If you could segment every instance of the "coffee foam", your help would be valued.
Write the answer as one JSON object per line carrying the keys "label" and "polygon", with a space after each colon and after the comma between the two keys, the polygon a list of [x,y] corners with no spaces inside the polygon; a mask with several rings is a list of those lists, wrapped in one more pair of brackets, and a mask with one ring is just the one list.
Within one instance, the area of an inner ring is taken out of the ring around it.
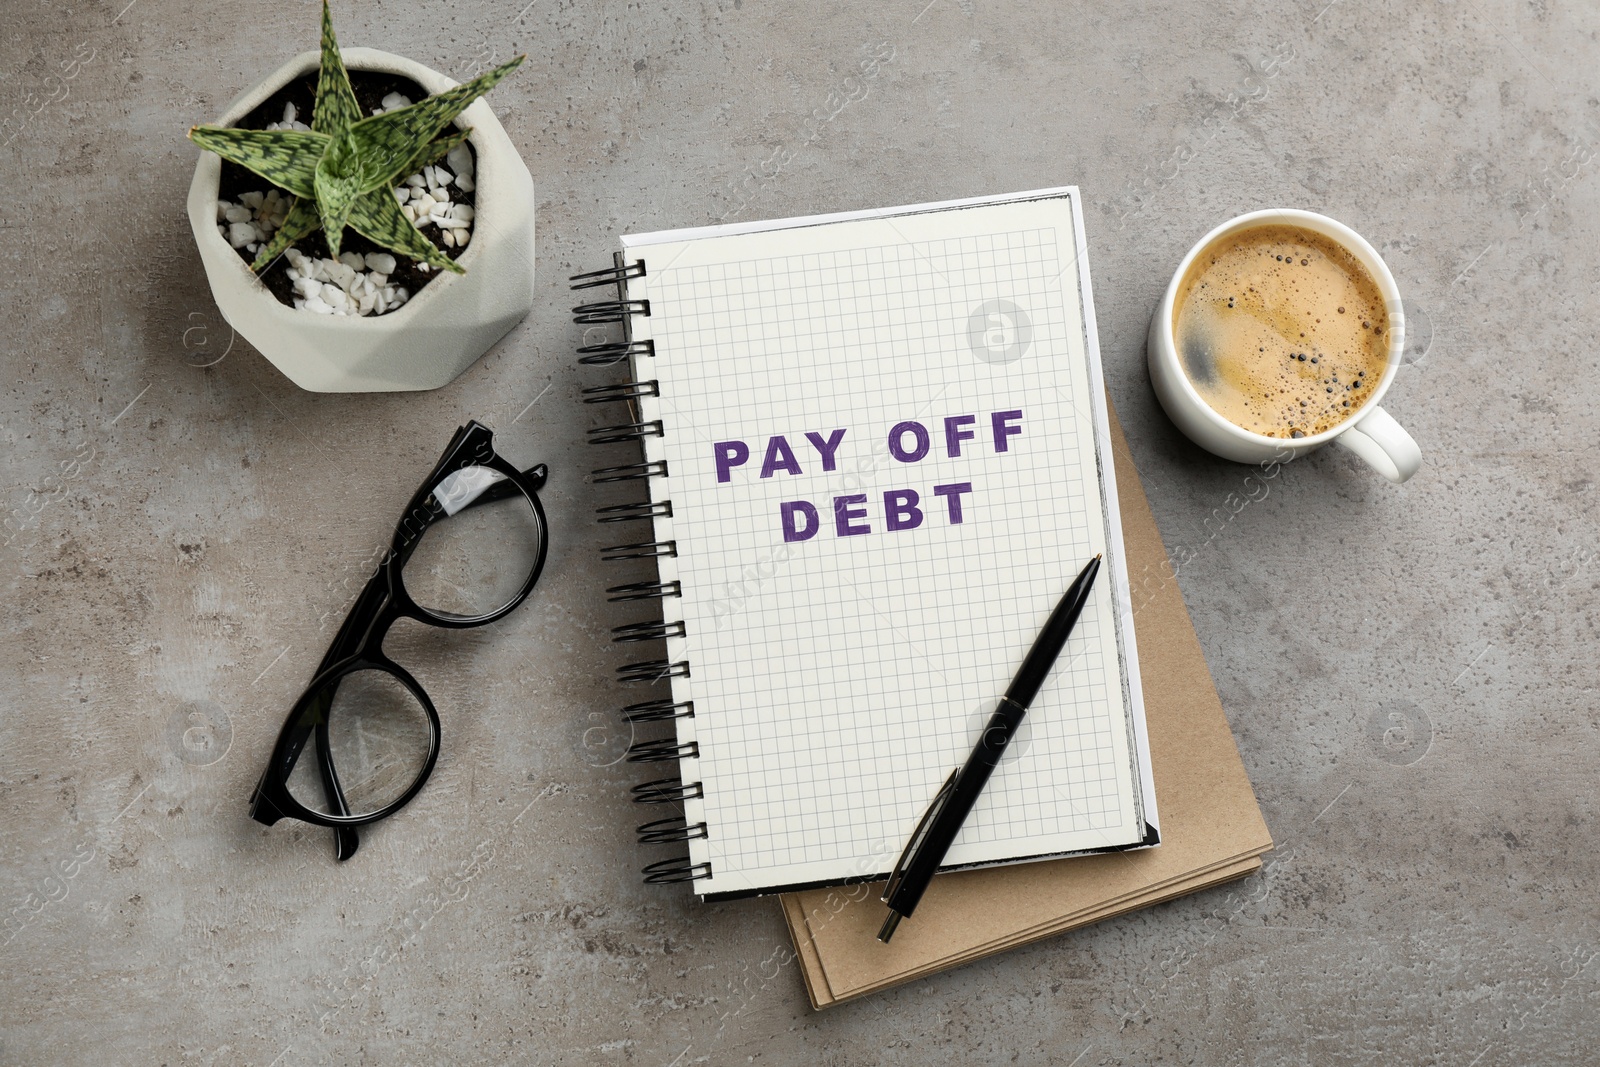
{"label": "coffee foam", "polygon": [[1303,437],[1329,430],[1358,413],[1386,370],[1389,346],[1387,310],[1375,280],[1351,253],[1332,239],[1299,227],[1275,224],[1250,228],[1221,239],[1198,255],[1179,287],[1173,333],[1185,372],[1206,403],[1230,422],[1268,437]]}

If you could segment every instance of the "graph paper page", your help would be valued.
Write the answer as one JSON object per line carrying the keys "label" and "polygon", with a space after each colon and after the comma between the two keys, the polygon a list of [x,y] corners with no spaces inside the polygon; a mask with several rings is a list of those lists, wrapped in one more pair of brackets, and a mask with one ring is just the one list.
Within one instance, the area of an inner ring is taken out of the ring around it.
{"label": "graph paper page", "polygon": [[1137,670],[1116,515],[1097,350],[1086,335],[1080,240],[1069,195],[762,229],[624,238],[629,257],[647,264],[627,295],[651,302],[633,337],[653,340],[655,355],[635,361],[636,378],[659,382],[659,396],[642,401],[644,420],[660,420],[663,435],[646,439],[647,459],[666,462],[670,476],[652,480],[652,496],[672,506],[654,532],[678,551],[661,562],[661,580],[681,583],[682,596],[661,601],[667,621],[683,620],[685,636],[668,639],[669,660],[691,665],[672,685],[673,699],[693,702],[694,717],[678,721],[678,740],[697,744],[699,757],[683,760],[683,780],[703,782],[704,796],[685,803],[689,823],[707,827],[690,858],[711,868],[694,886],[703,895],[735,894],[885,875],[943,781],[966,757],[1044,622],[1080,569],[1098,552],[1108,557],[1076,631],[945,861],[947,866],[1002,862],[1133,844],[1142,839]]}

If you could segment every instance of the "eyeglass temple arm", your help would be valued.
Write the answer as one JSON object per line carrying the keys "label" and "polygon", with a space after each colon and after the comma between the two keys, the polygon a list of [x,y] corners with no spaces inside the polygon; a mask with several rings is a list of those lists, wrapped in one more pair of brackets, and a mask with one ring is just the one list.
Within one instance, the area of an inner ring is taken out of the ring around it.
{"label": "eyeglass temple arm", "polygon": [[[327,802],[332,813],[346,817],[351,813],[338,780],[331,756],[331,742],[328,718],[324,716],[318,724],[316,730],[316,742],[318,765]],[[359,837],[355,828],[351,826],[334,827],[336,860],[343,861],[351,858],[359,848]]]}

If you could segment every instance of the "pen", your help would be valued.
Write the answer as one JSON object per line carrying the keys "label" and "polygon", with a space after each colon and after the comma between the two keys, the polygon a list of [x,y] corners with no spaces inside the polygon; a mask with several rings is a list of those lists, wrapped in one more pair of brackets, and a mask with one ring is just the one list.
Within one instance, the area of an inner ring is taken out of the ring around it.
{"label": "pen", "polygon": [[928,808],[895,866],[881,899],[890,909],[877,940],[888,943],[901,919],[909,917],[937,871],[953,841],[1063,649],[1087,601],[1100,566],[1101,555],[1097,555],[1083,569],[1047,620],[967,761],[950,775]]}

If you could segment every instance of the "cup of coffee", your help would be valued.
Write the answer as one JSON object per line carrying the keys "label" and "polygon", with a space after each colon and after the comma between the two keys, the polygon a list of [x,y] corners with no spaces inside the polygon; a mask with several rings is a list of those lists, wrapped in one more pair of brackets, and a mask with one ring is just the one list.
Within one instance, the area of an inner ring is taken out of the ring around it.
{"label": "cup of coffee", "polygon": [[1396,375],[1403,349],[1404,323],[1401,299],[1393,276],[1371,245],[1351,229],[1326,216],[1302,210],[1274,209],[1243,214],[1209,232],[1182,259],[1150,323],[1146,355],[1154,389],[1169,417],[1193,441],[1219,456],[1241,462],[1284,460],[1337,440],[1393,482],[1404,482],[1421,466],[1421,452],[1412,438],[1379,404]]}

